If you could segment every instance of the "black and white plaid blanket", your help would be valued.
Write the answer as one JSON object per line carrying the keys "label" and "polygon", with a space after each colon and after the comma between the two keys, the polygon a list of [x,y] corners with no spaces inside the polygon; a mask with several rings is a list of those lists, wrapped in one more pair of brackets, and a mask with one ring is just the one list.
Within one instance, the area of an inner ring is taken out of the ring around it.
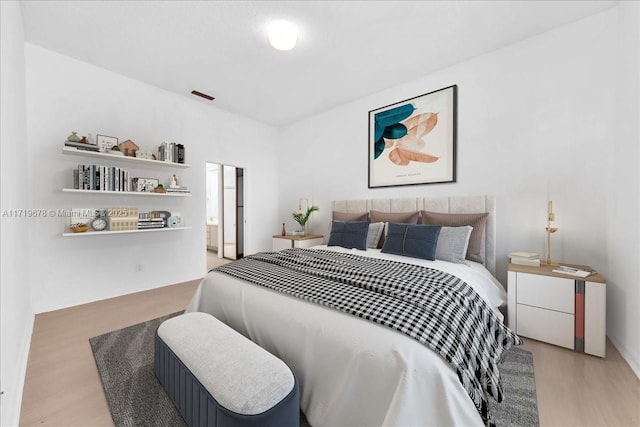
{"label": "black and white plaid blanket", "polygon": [[327,250],[296,249],[259,253],[219,267],[215,270],[277,291],[323,305],[387,326],[411,337],[436,352],[447,361],[457,374],[460,381],[474,403],[486,425],[494,425],[488,406],[488,394],[500,402],[503,398],[498,365],[505,351],[513,345],[521,344],[521,340],[503,324],[494,312],[470,286],[458,278],[442,271],[400,262],[370,258]]}

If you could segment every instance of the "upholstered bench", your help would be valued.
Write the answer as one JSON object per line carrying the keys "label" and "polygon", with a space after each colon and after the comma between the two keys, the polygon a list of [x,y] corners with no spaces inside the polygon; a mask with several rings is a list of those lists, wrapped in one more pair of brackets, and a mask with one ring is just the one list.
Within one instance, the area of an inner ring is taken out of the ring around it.
{"label": "upholstered bench", "polygon": [[160,325],[156,335],[154,369],[156,376],[189,426],[226,427],[254,426],[271,427],[299,426],[299,394],[298,385],[294,375],[285,363],[209,314],[197,312],[192,312],[168,319]]}

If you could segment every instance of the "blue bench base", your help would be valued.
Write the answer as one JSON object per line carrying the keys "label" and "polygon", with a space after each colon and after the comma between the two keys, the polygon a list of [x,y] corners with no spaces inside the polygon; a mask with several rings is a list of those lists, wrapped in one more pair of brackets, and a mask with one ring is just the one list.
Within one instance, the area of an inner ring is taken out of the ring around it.
{"label": "blue bench base", "polygon": [[198,380],[156,333],[155,342],[154,373],[189,427],[299,427],[300,410],[299,405],[299,390],[297,381],[294,376],[294,386],[291,392],[281,401],[269,410],[257,415],[246,415],[235,413],[221,406]]}

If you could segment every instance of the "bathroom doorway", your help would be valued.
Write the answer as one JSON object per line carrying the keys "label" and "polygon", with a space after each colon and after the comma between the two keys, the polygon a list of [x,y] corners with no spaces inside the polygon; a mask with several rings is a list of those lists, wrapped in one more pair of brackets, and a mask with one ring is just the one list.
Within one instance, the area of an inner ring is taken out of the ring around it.
{"label": "bathroom doorway", "polygon": [[207,261],[208,269],[243,257],[244,251],[244,168],[234,166],[206,162],[206,177]]}

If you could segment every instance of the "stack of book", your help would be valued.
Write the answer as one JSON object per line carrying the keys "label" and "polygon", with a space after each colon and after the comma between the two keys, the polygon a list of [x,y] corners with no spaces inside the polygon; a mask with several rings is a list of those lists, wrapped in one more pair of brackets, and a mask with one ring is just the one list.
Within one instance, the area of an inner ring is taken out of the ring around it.
{"label": "stack of book", "polygon": [[163,228],[166,226],[165,219],[158,215],[155,215],[152,211],[151,213],[147,212],[141,212],[138,216],[138,230],[145,230],[151,228]]}
{"label": "stack of book", "polygon": [[64,142],[65,147],[67,147],[74,148],[78,150],[91,151],[98,152],[99,150],[98,146],[94,144],[84,143],[80,142],[76,142],[65,140],[65,144]]}
{"label": "stack of book", "polygon": [[540,259],[539,254],[531,252],[521,251],[509,253],[510,261],[513,264],[540,267]]}
{"label": "stack of book", "polygon": [[186,193],[190,193],[190,190],[185,186],[180,186],[172,187],[170,186],[166,188],[166,193],[175,193],[173,194],[180,193],[184,194]]}
{"label": "stack of book", "polygon": [[161,218],[148,218],[144,219],[139,217],[138,222],[138,229],[147,229],[164,228],[164,220]]}

